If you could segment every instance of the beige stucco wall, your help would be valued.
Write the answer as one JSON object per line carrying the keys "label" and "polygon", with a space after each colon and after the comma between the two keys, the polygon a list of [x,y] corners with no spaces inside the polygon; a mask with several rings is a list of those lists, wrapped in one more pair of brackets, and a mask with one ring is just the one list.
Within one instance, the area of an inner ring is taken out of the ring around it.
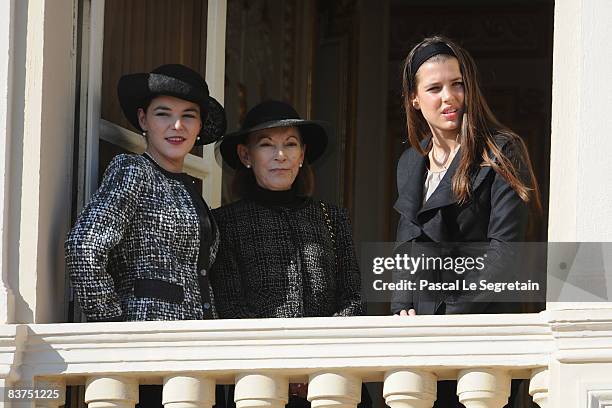
{"label": "beige stucco wall", "polygon": [[[612,2],[605,0],[564,0],[556,2],[554,38],[551,151],[549,227],[549,242],[612,242],[612,190],[610,184],[612,161],[608,155],[612,148],[612,139],[609,134],[612,124],[612,115],[608,112],[612,102],[612,83],[610,74],[612,65],[612,49],[607,40],[612,33],[612,26],[608,23],[612,18]],[[548,303],[547,309],[577,309],[595,307],[612,307],[612,303]],[[609,273],[612,265],[606,265]]]}
{"label": "beige stucco wall", "polygon": [[0,238],[0,323],[12,321],[13,301],[12,293],[8,283],[8,242],[9,238],[7,221],[9,199],[7,185],[9,181],[10,173],[8,164],[9,160],[11,125],[10,115],[11,83],[11,65],[13,61],[13,50],[12,31],[14,5],[12,0],[0,2],[0,60]]}
{"label": "beige stucco wall", "polygon": [[73,140],[74,136],[74,71],[73,22],[74,6],[72,0],[31,0],[27,2],[16,2],[15,28],[16,57],[14,62],[13,93],[7,100],[12,107],[12,130],[9,135],[11,181],[4,191],[10,193],[9,212],[5,224],[9,231],[9,262],[4,269],[9,275],[9,283],[15,293],[15,322],[45,322],[62,321],[64,317],[63,241],[70,221]]}
{"label": "beige stucco wall", "polygon": [[609,132],[612,128],[612,115],[609,110],[612,105],[612,49],[608,40],[612,34],[612,3],[608,0],[561,0],[556,2],[554,40],[551,151],[549,241],[612,241],[612,191],[610,187],[612,139]]}
{"label": "beige stucco wall", "polygon": [[612,396],[612,385],[608,376],[612,371],[612,364],[608,363],[595,362],[595,357],[591,363],[576,363],[572,364],[562,363],[552,360],[550,370],[550,389],[557,392],[551,392],[550,407],[566,407],[570,406],[578,408],[591,408],[608,407]]}

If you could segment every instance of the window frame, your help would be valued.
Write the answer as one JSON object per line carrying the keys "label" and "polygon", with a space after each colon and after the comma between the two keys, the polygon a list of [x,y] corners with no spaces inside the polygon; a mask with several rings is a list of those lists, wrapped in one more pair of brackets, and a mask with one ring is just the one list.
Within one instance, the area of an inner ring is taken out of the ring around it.
{"label": "window frame", "polygon": [[[103,140],[134,153],[142,153],[146,146],[142,137],[137,133],[101,118],[102,62],[103,57],[105,0],[83,0],[83,15],[90,17],[83,20],[82,63],[82,77],[81,84],[86,90],[80,94],[87,97],[81,97],[81,111],[86,113],[80,118],[79,135],[79,171],[83,173],[79,177],[78,207],[82,207],[90,198],[98,186],[99,142]],[[225,51],[227,0],[208,0],[207,20],[206,69],[205,78],[210,90],[210,95],[223,105],[224,99]],[[184,171],[202,181],[203,196],[209,205],[216,207],[221,204],[221,168],[216,162],[214,145],[208,145],[203,147],[203,157],[188,153],[185,162]]]}

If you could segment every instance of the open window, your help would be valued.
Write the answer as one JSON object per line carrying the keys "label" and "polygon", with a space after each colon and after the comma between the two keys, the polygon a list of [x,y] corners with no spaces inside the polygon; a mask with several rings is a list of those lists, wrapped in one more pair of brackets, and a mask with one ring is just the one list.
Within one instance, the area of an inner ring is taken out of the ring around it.
{"label": "open window", "polygon": [[[80,0],[78,10],[78,57],[77,84],[78,88],[75,148],[73,218],[77,214],[95,191],[108,164],[115,155],[122,153],[142,153],[146,147],[145,140],[124,118],[117,96],[117,82],[123,74],[150,71],[160,65],[170,63],[181,63],[197,71],[206,79],[212,96],[223,104],[223,84],[225,60],[225,22],[226,0],[186,0],[178,2],[171,0]],[[214,161],[213,146],[194,147],[185,160],[184,171],[200,180],[198,187],[210,205],[216,206],[220,205],[221,189],[221,171]],[[81,321],[80,311],[70,308],[68,321]]]}

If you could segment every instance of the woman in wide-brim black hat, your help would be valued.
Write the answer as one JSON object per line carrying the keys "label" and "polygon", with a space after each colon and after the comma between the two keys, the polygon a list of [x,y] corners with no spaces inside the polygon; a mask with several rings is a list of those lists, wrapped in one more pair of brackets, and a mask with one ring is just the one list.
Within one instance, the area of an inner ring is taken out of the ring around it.
{"label": "woman in wide-brim black hat", "polygon": [[[66,264],[78,300],[88,321],[119,321],[208,319],[216,317],[211,288],[208,281],[208,271],[216,255],[219,239],[219,232],[208,206],[195,187],[195,180],[182,172],[184,159],[194,146],[215,142],[225,132],[226,122],[223,107],[209,95],[207,84],[198,73],[183,65],[172,64],[161,66],[150,72],[126,75],[118,83],[118,97],[126,118],[146,138],[146,152],[142,155],[118,155],[109,164],[100,187],[79,216],[65,243]],[[161,387],[141,386],[139,407],[161,407]]]}
{"label": "woman in wide-brim black hat", "polygon": [[93,321],[148,320],[180,320],[210,318],[215,316],[207,272],[215,258],[219,240],[218,230],[208,207],[195,187],[195,179],[182,172],[184,160],[195,144],[213,143],[226,131],[224,108],[210,96],[206,82],[198,73],[183,65],[170,64],[161,66],[150,72],[126,75],[121,78],[118,85],[119,100],[126,118],[146,138],[147,148],[143,155],[122,154],[114,157],[106,170],[101,185],[79,216],[66,242],[66,263],[77,297],[88,320]]}
{"label": "woman in wide-brim black hat", "polygon": [[[219,225],[221,236],[218,256],[211,272],[211,279],[220,318],[271,318],[321,316],[352,316],[362,314],[359,271],[354,251],[350,223],[347,211],[334,205],[313,199],[314,182],[309,164],[320,158],[326,148],[328,139],[327,125],[323,122],[302,119],[291,105],[277,101],[267,101],[256,106],[248,112],[240,129],[223,137],[218,146],[223,160],[235,170],[235,193],[241,200],[212,211]],[[294,398],[305,397],[306,388],[295,385],[290,391]],[[301,401],[289,402],[298,406]]]}
{"label": "woman in wide-brim black hat", "polygon": [[[249,163],[240,160],[239,151],[248,151],[250,137],[279,129],[288,129],[292,128],[298,133],[303,156],[295,169],[295,177],[291,179],[291,183],[281,180],[281,189],[285,189],[289,183],[298,195],[311,196],[314,190],[314,177],[310,165],[322,156],[326,149],[328,141],[328,132],[329,124],[323,121],[302,119],[291,105],[278,101],[266,101],[257,105],[248,112],[241,126],[237,131],[227,134],[216,144],[224,162],[235,171],[232,183],[232,194],[235,199],[244,197],[253,186],[262,184],[262,180],[257,183],[255,177],[261,166],[252,169]],[[261,175],[260,179],[266,179],[265,175]]]}

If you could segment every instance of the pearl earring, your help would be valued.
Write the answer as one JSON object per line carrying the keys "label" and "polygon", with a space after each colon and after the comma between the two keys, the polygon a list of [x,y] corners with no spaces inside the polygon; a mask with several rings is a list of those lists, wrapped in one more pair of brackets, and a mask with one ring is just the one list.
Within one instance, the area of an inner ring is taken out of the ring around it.
{"label": "pearl earring", "polygon": [[300,163],[299,166],[301,169],[303,165],[303,163]]}
{"label": "pearl earring", "polygon": [[147,136],[147,131],[145,130],[142,131],[142,136],[145,137]]}
{"label": "pearl earring", "polygon": [[250,166],[252,165],[248,164],[246,165],[247,169],[250,169],[252,167]]}

